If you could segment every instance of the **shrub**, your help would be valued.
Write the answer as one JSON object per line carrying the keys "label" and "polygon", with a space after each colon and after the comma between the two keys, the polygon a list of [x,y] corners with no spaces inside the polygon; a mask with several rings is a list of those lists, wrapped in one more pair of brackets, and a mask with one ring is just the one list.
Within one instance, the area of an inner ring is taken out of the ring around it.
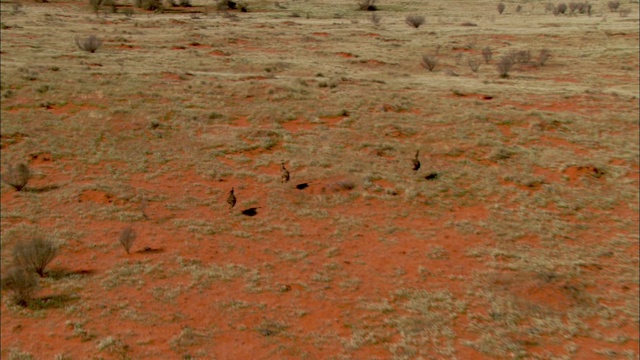
{"label": "shrub", "polygon": [[127,227],[122,230],[122,231],[119,238],[119,241],[125,250],[127,254],[130,254],[130,250],[136,238],[136,234],[132,227]]}
{"label": "shrub", "polygon": [[378,26],[380,24],[381,18],[377,13],[372,13],[370,19],[374,26]]}
{"label": "shrub", "polygon": [[58,250],[54,243],[51,241],[37,237],[29,241],[21,241],[16,244],[13,250],[13,255],[15,263],[26,270],[35,271],[40,277],[44,277],[44,271],[47,265],[57,256]]}
{"label": "shrub", "polygon": [[376,5],[375,4],[376,0],[361,0],[358,4],[359,9],[365,11],[377,11],[378,9]]}
{"label": "shrub", "polygon": [[620,2],[617,0],[611,0],[613,1],[609,1],[607,5],[608,5],[609,10],[613,12],[617,11],[620,5]]}
{"label": "shrub", "polygon": [[496,66],[499,74],[501,78],[507,78],[511,69],[513,65],[513,60],[508,56],[503,56],[501,60]]}
{"label": "shrub", "polygon": [[568,8],[566,3],[561,3],[556,6],[554,11],[554,15],[563,14],[565,14]]}
{"label": "shrub", "polygon": [[12,299],[15,304],[22,306],[27,306],[29,302],[32,298],[38,287],[38,280],[32,272],[20,267],[15,267],[6,272],[5,276],[2,279],[2,288],[9,290],[12,294]]}
{"label": "shrub", "polygon": [[480,61],[474,58],[469,58],[467,63],[472,71],[472,72],[476,73],[479,69],[480,65]]}
{"label": "shrub", "polygon": [[423,16],[415,15],[408,15],[405,19],[406,23],[410,26],[411,26],[415,28],[419,28],[425,22],[425,18]]}
{"label": "shrub", "polygon": [[429,71],[433,71],[438,62],[436,57],[432,55],[423,55],[422,57],[421,64],[423,67]]}
{"label": "shrub", "polygon": [[555,14],[555,11],[556,7],[553,3],[549,2],[545,5],[545,15],[547,12],[551,12]]}
{"label": "shrub", "polygon": [[492,57],[492,51],[490,47],[484,47],[482,51],[482,55],[484,59],[486,64],[488,64],[490,61]]}
{"label": "shrub", "polygon": [[102,40],[95,35],[90,35],[89,37],[83,38],[76,37],[75,41],[77,45],[80,49],[88,52],[93,53],[102,45]]}
{"label": "shrub", "polygon": [[497,12],[498,10],[499,14],[502,14],[503,13],[506,7],[504,3],[500,2],[497,6]]}
{"label": "shrub", "polygon": [[162,5],[162,1],[160,0],[134,0],[134,7],[143,9],[144,10],[153,11],[162,10],[163,6]]}
{"label": "shrub", "polygon": [[550,52],[548,49],[541,49],[538,56],[538,62],[541,66],[545,66],[544,65],[550,57],[551,57]]}
{"label": "shrub", "polygon": [[515,9],[515,10],[516,13],[520,13],[522,9],[522,6],[519,4],[518,4]]}
{"label": "shrub", "polygon": [[510,57],[513,63],[520,63],[525,64],[529,63],[529,62],[531,58],[531,54],[529,50],[523,50],[519,51],[510,51],[506,56]]}
{"label": "shrub", "polygon": [[16,166],[8,166],[8,168],[2,176],[2,181],[13,187],[18,191],[20,191],[25,187],[28,182],[30,176],[30,172],[28,167],[25,163],[21,163]]}
{"label": "shrub", "polygon": [[220,10],[236,9],[237,7],[237,2],[230,0],[218,0],[216,4],[217,9]]}

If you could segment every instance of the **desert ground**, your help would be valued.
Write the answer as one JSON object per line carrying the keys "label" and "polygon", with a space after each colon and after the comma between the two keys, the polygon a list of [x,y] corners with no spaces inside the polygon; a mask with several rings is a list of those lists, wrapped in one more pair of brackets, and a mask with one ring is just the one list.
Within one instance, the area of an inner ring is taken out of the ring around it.
{"label": "desert ground", "polygon": [[[113,6],[91,6],[88,1],[1,2],[1,168],[4,178],[22,162],[29,168],[28,184],[20,189],[4,181],[1,190],[1,253],[3,281],[1,304],[1,357],[5,359],[635,359],[639,356],[639,60],[638,1],[623,0],[614,11],[607,0],[592,1],[591,15],[577,11],[553,14],[559,3],[507,1],[501,15],[495,1],[378,1],[376,11],[359,10],[360,3],[342,0],[247,1],[245,12],[194,0],[191,7],[165,5],[164,11],[147,11],[120,0]],[[41,276],[22,271],[38,285],[23,303],[6,275],[21,267],[14,249],[38,237],[54,245],[57,254]],[[92,34],[102,41],[94,53],[80,48]],[[124,228],[136,235],[128,253],[120,241]],[[415,28],[405,18],[423,15],[424,23]],[[506,74],[497,70],[506,57],[513,65]],[[226,200],[232,187],[237,201],[231,210]],[[419,149],[420,169],[413,170],[412,160]],[[280,181],[283,161],[291,180]]]}

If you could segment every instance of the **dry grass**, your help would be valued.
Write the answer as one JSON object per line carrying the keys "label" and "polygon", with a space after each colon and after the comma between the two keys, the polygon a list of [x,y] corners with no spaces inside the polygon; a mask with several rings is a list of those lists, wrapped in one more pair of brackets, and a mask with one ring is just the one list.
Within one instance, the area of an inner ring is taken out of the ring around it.
{"label": "dry grass", "polygon": [[[162,14],[136,9],[132,15],[91,12],[86,3],[23,3],[19,11],[2,2],[2,152],[11,162],[29,164],[29,186],[19,192],[4,183],[0,216],[3,269],[12,262],[11,249],[26,236],[28,223],[43,227],[62,248],[34,297],[42,304],[51,291],[59,305],[24,309],[5,301],[2,310],[2,358],[28,352],[36,358],[51,358],[63,351],[25,342],[20,337],[42,328],[86,356],[153,358],[170,352],[182,356],[225,358],[220,347],[238,337],[256,353],[246,354],[241,346],[230,350],[235,358],[393,358],[620,358],[637,355],[638,211],[638,84],[637,3],[624,3],[628,17],[611,16],[606,1],[593,2],[592,16],[581,15],[577,5],[572,16],[552,16],[542,5],[525,3],[516,15],[513,3],[498,17],[495,1],[459,2],[443,5],[421,2],[380,3],[382,23],[350,1],[289,2],[275,8],[272,2],[251,2],[251,12],[225,17],[210,4],[194,0],[192,9]],[[150,250],[123,254],[112,230],[132,225]],[[487,52],[490,48],[495,60],[528,48],[534,56],[511,67],[508,78],[501,78]],[[104,43],[94,54],[79,50],[72,41],[78,34],[99,33]],[[438,71],[424,72],[417,57],[437,47]],[[411,14],[429,14],[429,24],[411,28],[404,21]],[[228,214],[225,198],[231,186],[238,192],[237,212]],[[279,176],[281,160],[286,158],[292,181],[282,185]],[[420,147],[422,166],[416,174],[410,169],[410,157]],[[256,216],[241,216],[241,209],[260,208]],[[65,327],[55,326],[60,317],[70,322]],[[22,333],[12,331],[17,323],[25,323]],[[65,293],[79,296],[62,302]],[[482,55],[490,66],[478,66]]]}

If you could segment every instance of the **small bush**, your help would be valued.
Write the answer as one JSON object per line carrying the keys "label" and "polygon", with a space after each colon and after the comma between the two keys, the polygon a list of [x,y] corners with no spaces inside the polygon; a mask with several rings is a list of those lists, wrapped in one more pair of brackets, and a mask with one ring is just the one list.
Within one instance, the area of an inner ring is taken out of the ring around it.
{"label": "small bush", "polygon": [[29,271],[35,271],[40,277],[44,277],[44,271],[46,267],[58,254],[58,249],[52,241],[39,238],[35,238],[29,241],[21,241],[16,244],[13,250],[13,255],[15,263],[21,267]]}
{"label": "small bush", "polygon": [[499,14],[502,14],[503,13],[506,7],[504,3],[500,2],[497,6],[497,12],[498,10]]}
{"label": "small bush", "polygon": [[565,14],[568,8],[566,3],[561,3],[557,5],[554,10],[554,15],[563,14]]}
{"label": "small bush", "polygon": [[136,238],[136,234],[132,227],[127,227],[122,230],[122,231],[119,238],[119,241],[125,250],[127,254],[130,254],[130,250]]}
{"label": "small bush", "polygon": [[381,17],[376,13],[372,13],[370,19],[374,26],[378,26],[380,24],[381,20]]}
{"label": "small bush", "polygon": [[226,10],[233,9],[237,9],[237,2],[230,0],[219,0],[216,4],[216,8],[219,10]]}
{"label": "small bush", "polygon": [[549,12],[555,13],[556,6],[553,3],[549,2],[545,4],[545,14]]}
{"label": "small bush", "polygon": [[476,73],[479,69],[480,65],[480,61],[474,58],[469,58],[467,63],[470,68],[472,72]]}
{"label": "small bush", "polygon": [[2,181],[13,187],[18,191],[21,191],[27,184],[30,176],[30,172],[28,167],[25,163],[21,163],[16,166],[8,166],[8,168],[2,176]]}
{"label": "small bush", "polygon": [[518,4],[515,9],[515,10],[516,13],[520,13],[522,9],[522,6],[519,4]]}
{"label": "small bush", "polygon": [[608,4],[607,4],[610,11],[615,12],[619,9],[620,6],[620,2],[617,0],[611,0],[613,1],[609,1]]}
{"label": "small bush", "polygon": [[415,15],[408,15],[405,19],[406,23],[410,26],[411,26],[415,28],[419,28],[425,22],[425,18],[423,16]]}
{"label": "small bush", "polygon": [[538,56],[538,63],[542,66],[544,66],[548,59],[551,57],[550,52],[548,49],[541,49]]}
{"label": "small bush", "polygon": [[513,63],[518,63],[525,64],[529,63],[531,58],[531,54],[529,50],[522,50],[518,51],[510,51],[506,56],[510,57]]}
{"label": "small bush", "polygon": [[38,288],[38,280],[32,272],[20,267],[16,267],[9,270],[2,279],[2,288],[8,290],[12,293],[11,298],[14,303],[21,306],[27,306]]}
{"label": "small bush", "polygon": [[134,7],[149,11],[155,11],[162,10],[163,6],[162,5],[162,1],[160,0],[134,0]]}
{"label": "small bush", "polygon": [[358,3],[358,7],[360,10],[367,11],[377,11],[378,9],[376,5],[375,4],[376,0],[362,0]]}
{"label": "small bush", "polygon": [[492,57],[492,51],[490,47],[484,47],[482,51],[482,55],[484,59],[486,64],[488,64],[490,61]]}
{"label": "small bush", "polygon": [[423,55],[422,57],[421,64],[424,68],[431,72],[432,71],[433,71],[438,62],[436,57],[433,55]]}
{"label": "small bush", "polygon": [[102,40],[95,35],[90,35],[89,37],[83,38],[76,37],[75,41],[77,45],[80,49],[88,52],[93,53],[102,45]]}
{"label": "small bush", "polygon": [[501,78],[506,78],[508,77],[512,67],[514,63],[510,56],[503,56],[501,60],[496,66],[499,74]]}

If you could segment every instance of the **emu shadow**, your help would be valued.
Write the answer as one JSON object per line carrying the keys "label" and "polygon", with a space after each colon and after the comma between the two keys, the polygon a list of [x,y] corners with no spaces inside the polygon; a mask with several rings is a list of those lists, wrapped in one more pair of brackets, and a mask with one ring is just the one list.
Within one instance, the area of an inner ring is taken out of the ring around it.
{"label": "emu shadow", "polygon": [[303,190],[307,188],[308,188],[311,183],[302,183],[295,185],[295,188],[299,190]]}
{"label": "emu shadow", "polygon": [[83,277],[93,275],[97,272],[92,269],[69,270],[62,268],[57,269],[51,269],[46,272],[47,277],[56,280],[60,280],[65,278],[74,277]]}
{"label": "emu shadow", "polygon": [[34,188],[30,187],[25,187],[21,190],[25,192],[36,193],[42,193],[47,192],[58,189],[62,186],[58,185],[48,185],[46,186]]}
{"label": "emu shadow", "polygon": [[426,181],[427,180],[431,180],[430,181],[438,179],[440,175],[436,172],[432,172],[425,176]]}
{"label": "emu shadow", "polygon": [[144,247],[143,249],[136,251],[136,253],[147,254],[154,254],[161,253],[165,251],[164,248],[160,248]]}

